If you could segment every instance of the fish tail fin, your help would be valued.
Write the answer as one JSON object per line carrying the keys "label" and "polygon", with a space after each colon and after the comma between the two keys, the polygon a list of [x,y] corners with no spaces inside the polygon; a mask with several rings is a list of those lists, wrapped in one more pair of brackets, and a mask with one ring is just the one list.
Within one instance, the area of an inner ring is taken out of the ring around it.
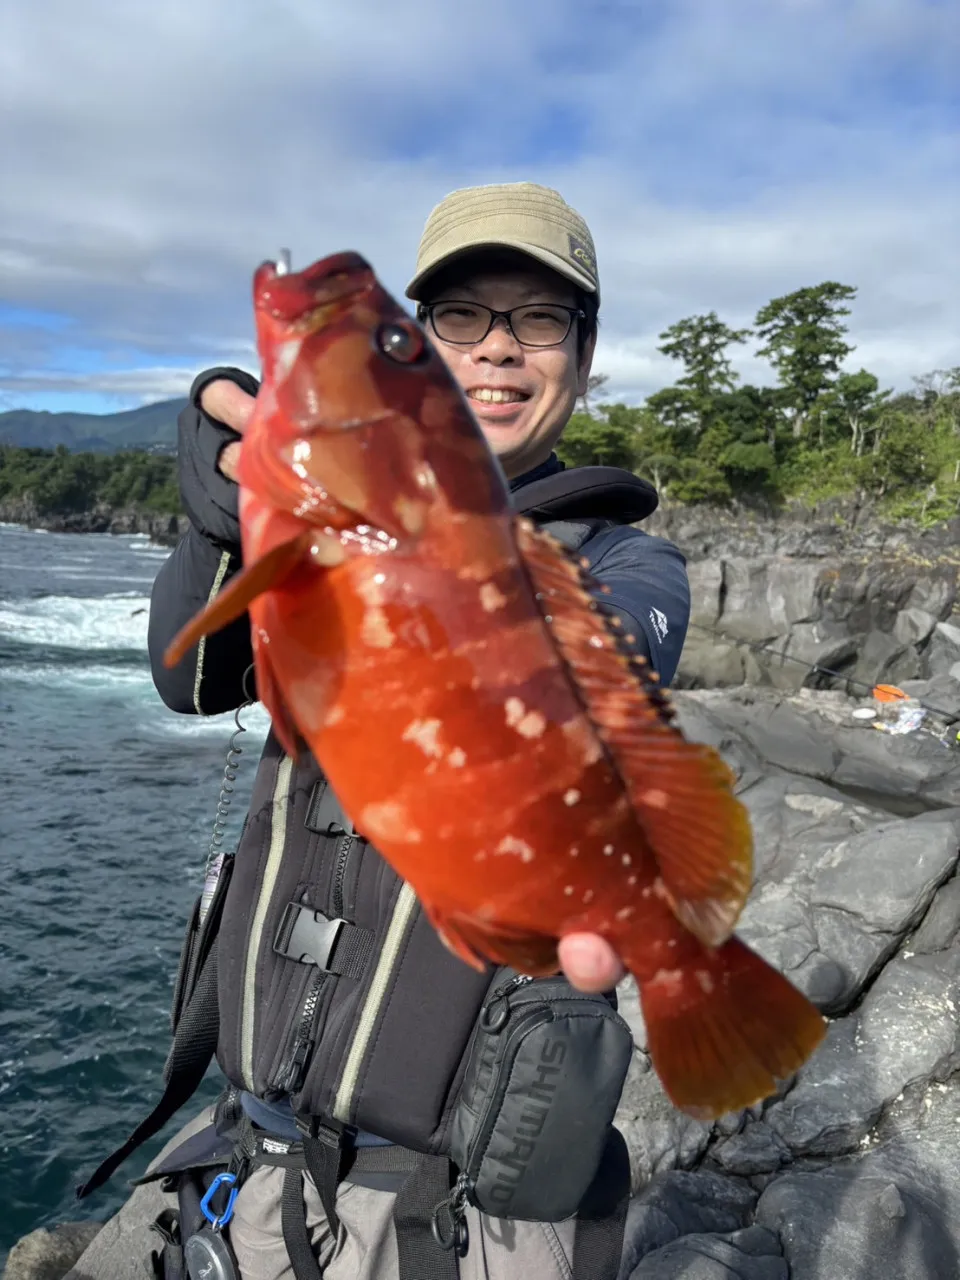
{"label": "fish tail fin", "polygon": [[778,1082],[793,1075],[821,1043],[827,1023],[813,1004],[777,970],[734,937],[716,949],[702,948],[682,960],[676,969],[663,969],[648,981],[638,983],[652,1062],[668,1096],[679,1109],[702,1121],[753,1105],[774,1093]]}

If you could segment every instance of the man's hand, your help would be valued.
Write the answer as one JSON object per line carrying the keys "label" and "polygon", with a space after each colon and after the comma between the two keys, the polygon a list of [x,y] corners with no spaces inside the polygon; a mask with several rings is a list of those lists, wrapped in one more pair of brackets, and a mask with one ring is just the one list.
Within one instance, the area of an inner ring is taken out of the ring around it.
{"label": "man's hand", "polygon": [[584,933],[574,933],[562,938],[559,944],[558,953],[563,972],[572,985],[583,991],[591,993],[603,993],[611,990],[625,975],[625,971],[612,947],[601,936]]}
{"label": "man's hand", "polygon": [[[256,398],[251,396],[229,379],[216,379],[205,386],[200,396],[200,408],[210,418],[225,425],[242,435],[252,414]],[[221,451],[217,463],[218,469],[229,479],[236,482],[241,443],[237,441],[227,444]]]}

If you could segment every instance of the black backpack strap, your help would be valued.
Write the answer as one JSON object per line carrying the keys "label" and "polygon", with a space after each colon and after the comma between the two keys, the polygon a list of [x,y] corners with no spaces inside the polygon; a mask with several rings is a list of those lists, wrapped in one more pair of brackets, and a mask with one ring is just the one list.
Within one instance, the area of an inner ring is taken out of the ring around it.
{"label": "black backpack strap", "polygon": [[459,1280],[459,1267],[456,1249],[442,1249],[433,1233],[432,1224],[437,1206],[450,1197],[451,1165],[447,1158],[439,1156],[423,1156],[414,1170],[397,1193],[394,1208],[394,1222],[398,1246],[399,1280]]}
{"label": "black backpack strap", "polygon": [[574,1243],[573,1280],[616,1280],[621,1262],[626,1217],[630,1193],[630,1166],[627,1145],[619,1130],[611,1128],[596,1176],[578,1212]]}
{"label": "black backpack strap", "polygon": [[217,949],[214,945],[208,953],[199,974],[193,994],[180,1019],[165,1069],[166,1086],[163,1095],[152,1112],[134,1131],[122,1146],[106,1159],[86,1182],[77,1189],[77,1198],[82,1199],[101,1187],[132,1152],[160,1131],[171,1117],[189,1100],[198,1088],[215,1053],[219,1030],[219,1017],[217,971]]}
{"label": "black backpack strap", "polygon": [[306,1218],[301,1170],[291,1165],[287,1167],[284,1177],[281,1205],[281,1223],[284,1242],[296,1280],[321,1280],[320,1269],[312,1249]]}

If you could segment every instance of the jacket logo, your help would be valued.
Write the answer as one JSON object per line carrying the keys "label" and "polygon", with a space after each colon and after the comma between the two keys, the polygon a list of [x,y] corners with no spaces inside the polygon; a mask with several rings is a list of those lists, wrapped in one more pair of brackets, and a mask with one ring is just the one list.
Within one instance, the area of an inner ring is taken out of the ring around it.
{"label": "jacket logo", "polygon": [[649,616],[658,640],[662,643],[668,633],[668,621],[664,613],[656,608],[651,608]]}

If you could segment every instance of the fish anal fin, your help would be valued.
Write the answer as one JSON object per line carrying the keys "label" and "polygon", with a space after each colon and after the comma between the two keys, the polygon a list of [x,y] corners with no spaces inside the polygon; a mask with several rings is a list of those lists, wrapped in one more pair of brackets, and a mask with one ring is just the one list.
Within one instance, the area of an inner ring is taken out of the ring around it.
{"label": "fish anal fin", "polygon": [[244,568],[197,614],[179,631],[165,651],[163,660],[166,667],[171,668],[181,661],[186,652],[204,636],[218,631],[247,611],[251,602],[268,590],[279,585],[308,554],[312,537],[312,531],[306,531],[268,551],[249,566]]}
{"label": "fish anal fin", "polygon": [[[790,1079],[817,1048],[826,1034],[826,1021],[817,1009],[792,983],[739,940],[733,937],[718,949],[687,958],[677,969],[662,970],[638,985],[652,1064],[669,1098],[679,1108],[702,1122],[748,1107],[775,1093],[779,1082]],[[623,957],[628,968],[632,968],[628,950]]]}
{"label": "fish anal fin", "polygon": [[484,921],[473,916],[458,912],[444,912],[435,908],[425,907],[426,912],[442,941],[450,951],[475,969],[483,970],[493,963],[514,968],[519,972],[531,976],[544,976],[558,972],[557,942],[555,938]]}
{"label": "fish anal fin", "polygon": [[518,543],[542,612],[591,722],[621,777],[638,822],[655,857],[669,903],[679,919],[706,945],[716,946],[730,936],[752,884],[752,834],[748,814],[733,792],[733,774],[713,748],[686,740],[675,724],[672,705],[647,664],[623,652],[614,627],[589,591],[589,581],[577,561],[554,539],[523,519],[516,520]]}

